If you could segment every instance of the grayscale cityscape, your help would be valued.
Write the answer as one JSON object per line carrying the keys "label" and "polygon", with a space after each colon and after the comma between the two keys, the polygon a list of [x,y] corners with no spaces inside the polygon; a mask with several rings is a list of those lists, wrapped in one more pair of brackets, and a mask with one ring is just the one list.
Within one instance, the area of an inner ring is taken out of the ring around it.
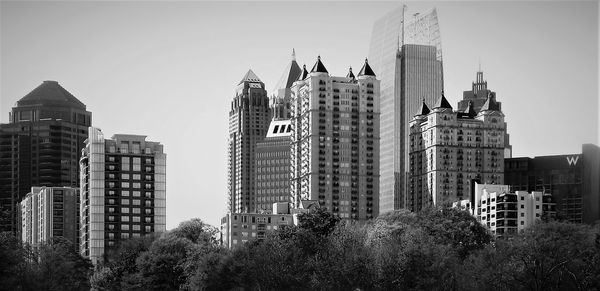
{"label": "grayscale cityscape", "polygon": [[273,2],[155,1],[1,1],[0,10],[0,290],[600,290],[600,249],[599,2],[593,1],[346,2],[342,1]]}

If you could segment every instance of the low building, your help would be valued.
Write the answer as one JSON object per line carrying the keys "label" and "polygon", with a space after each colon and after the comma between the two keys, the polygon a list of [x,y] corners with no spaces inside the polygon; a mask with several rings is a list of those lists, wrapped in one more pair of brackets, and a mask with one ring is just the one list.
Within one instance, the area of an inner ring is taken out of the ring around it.
{"label": "low building", "polygon": [[454,203],[453,206],[460,209],[467,210],[479,220],[483,225],[488,227],[495,235],[500,236],[515,234],[532,225],[535,221],[540,220],[544,217],[552,219],[556,217],[556,204],[553,199],[551,194],[539,192],[530,192],[522,191],[510,192],[508,185],[499,185],[481,184],[475,183],[473,200],[462,200]]}
{"label": "low building", "polygon": [[504,183],[510,186],[512,190],[551,192],[557,204],[558,218],[576,223],[587,223],[592,224],[600,219],[600,148],[592,144],[583,144],[581,154],[555,155],[551,156],[523,157],[504,159],[505,169]]}
{"label": "low building", "polygon": [[268,231],[281,229],[283,227],[290,226],[294,224],[293,214],[259,214],[237,213],[228,213],[221,219],[221,244],[228,248],[233,248],[254,239],[264,239]]}
{"label": "low building", "polygon": [[78,248],[79,218],[79,189],[67,187],[32,187],[31,192],[26,195],[20,203],[21,235],[22,241],[34,246],[55,237],[62,237],[70,241]]}

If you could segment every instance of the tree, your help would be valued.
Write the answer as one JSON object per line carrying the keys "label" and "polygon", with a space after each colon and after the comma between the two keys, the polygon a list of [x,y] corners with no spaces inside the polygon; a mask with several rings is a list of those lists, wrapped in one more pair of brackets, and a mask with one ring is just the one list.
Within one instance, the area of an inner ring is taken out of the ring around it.
{"label": "tree", "polygon": [[39,272],[39,281],[43,290],[90,290],[89,278],[92,273],[92,265],[90,260],[83,258],[80,254],[76,252],[76,246],[71,242],[61,237],[55,237],[46,242],[40,244],[38,252],[39,252],[38,264]]}

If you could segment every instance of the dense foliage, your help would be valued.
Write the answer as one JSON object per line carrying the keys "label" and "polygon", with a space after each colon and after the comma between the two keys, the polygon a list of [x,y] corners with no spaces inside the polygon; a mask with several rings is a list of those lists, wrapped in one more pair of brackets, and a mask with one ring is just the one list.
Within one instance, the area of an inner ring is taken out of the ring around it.
{"label": "dense foliage", "polygon": [[89,278],[92,272],[92,265],[90,261],[81,257],[77,251],[77,246],[62,238],[55,238],[34,248],[20,243],[10,232],[0,233],[0,290],[90,290]]}
{"label": "dense foliage", "polygon": [[117,250],[106,255],[105,263],[96,267],[88,282],[90,266],[88,261],[81,259],[65,241],[52,241],[35,250],[21,246],[13,236],[0,235],[0,288],[14,290],[82,290],[90,287],[94,290],[600,290],[600,227],[559,222],[539,222],[518,236],[495,240],[486,229],[467,213],[453,209],[429,209],[418,213],[399,211],[385,214],[367,224],[356,224],[341,220],[321,210],[299,216],[299,225],[272,231],[262,241],[251,241],[232,250],[219,247],[216,229],[196,219],[182,223],[179,227],[167,233],[124,241]]}

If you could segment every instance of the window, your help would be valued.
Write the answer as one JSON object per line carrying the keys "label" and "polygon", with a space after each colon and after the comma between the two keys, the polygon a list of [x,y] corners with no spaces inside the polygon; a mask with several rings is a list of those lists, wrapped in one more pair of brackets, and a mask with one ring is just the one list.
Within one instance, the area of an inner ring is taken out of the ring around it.
{"label": "window", "polygon": [[121,233],[121,237],[122,239],[126,239],[129,238],[129,233]]}
{"label": "window", "polygon": [[121,230],[129,230],[129,225],[127,224],[121,224]]}
{"label": "window", "polygon": [[140,214],[141,211],[140,208],[133,208],[132,211],[132,213],[136,214]]}
{"label": "window", "polygon": [[133,192],[133,197],[141,197],[141,192],[139,191],[133,191],[132,194]]}
{"label": "window", "polygon": [[141,205],[141,203],[140,199],[133,199],[132,202],[132,204],[137,206]]}
{"label": "window", "polygon": [[132,219],[133,222],[140,222],[140,218],[141,220],[140,216],[133,216]]}
{"label": "window", "polygon": [[129,188],[130,186],[129,182],[122,182],[121,185],[122,188]]}
{"label": "window", "polygon": [[121,199],[121,204],[124,205],[129,205],[130,203],[129,199]]}
{"label": "window", "polygon": [[121,208],[121,213],[123,213],[128,214],[129,212],[129,208]]}
{"label": "window", "polygon": [[129,222],[129,216],[122,216],[121,219],[122,222]]}
{"label": "window", "polygon": [[139,225],[135,224],[137,225],[132,225],[132,230],[135,231],[139,231],[140,229],[140,225]]}
{"label": "window", "polygon": [[122,190],[121,193],[121,195],[126,197],[130,196],[130,192],[127,190]]}
{"label": "window", "polygon": [[145,232],[151,232],[152,231],[151,226],[145,226]]}
{"label": "window", "polygon": [[520,221],[522,222],[519,224],[524,225],[524,221]]}
{"label": "window", "polygon": [[141,180],[141,175],[139,174],[133,174],[132,176],[133,180]]}
{"label": "window", "polygon": [[129,146],[127,142],[121,142],[120,147],[120,152],[123,153],[128,153],[128,150]]}
{"label": "window", "polygon": [[123,173],[125,174],[121,174],[121,179],[128,180],[130,178],[129,174]]}

